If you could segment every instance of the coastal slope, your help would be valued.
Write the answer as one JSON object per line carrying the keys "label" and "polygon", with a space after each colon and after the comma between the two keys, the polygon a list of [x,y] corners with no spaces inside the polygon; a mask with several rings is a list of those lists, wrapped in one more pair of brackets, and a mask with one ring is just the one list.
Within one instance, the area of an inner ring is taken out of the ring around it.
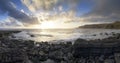
{"label": "coastal slope", "polygon": [[93,24],[81,26],[77,27],[79,28],[92,28],[105,29],[120,29],[120,21],[115,21],[117,22],[109,23],[97,24]]}

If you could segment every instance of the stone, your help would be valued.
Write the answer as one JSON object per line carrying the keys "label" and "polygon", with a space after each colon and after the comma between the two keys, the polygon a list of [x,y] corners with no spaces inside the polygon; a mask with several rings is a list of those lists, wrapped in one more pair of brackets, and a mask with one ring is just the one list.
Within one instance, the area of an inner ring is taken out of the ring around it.
{"label": "stone", "polygon": [[47,61],[41,62],[44,63],[56,63],[56,62],[50,59],[45,60]]}

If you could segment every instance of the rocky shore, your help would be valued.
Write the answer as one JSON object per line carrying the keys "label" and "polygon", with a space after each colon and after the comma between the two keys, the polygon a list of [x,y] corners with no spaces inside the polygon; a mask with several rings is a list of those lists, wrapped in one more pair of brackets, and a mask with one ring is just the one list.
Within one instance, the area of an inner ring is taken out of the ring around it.
{"label": "rocky shore", "polygon": [[11,39],[7,36],[10,35],[12,33],[16,33],[14,32],[7,32],[1,33],[0,31],[0,63],[120,63],[120,34],[115,34],[115,35],[108,38],[107,38],[100,40],[94,40],[86,41],[88,40],[79,39],[75,40],[74,44],[71,43],[73,42],[66,42],[64,43],[62,42],[58,44],[55,44],[47,42],[36,42],[29,40]]}
{"label": "rocky shore", "polygon": [[81,26],[77,27],[80,28],[84,28],[85,29],[86,28],[91,29],[89,28],[95,29],[93,28],[98,29],[120,29],[120,22],[118,21],[117,21],[110,23],[106,23],[96,24],[92,24]]}

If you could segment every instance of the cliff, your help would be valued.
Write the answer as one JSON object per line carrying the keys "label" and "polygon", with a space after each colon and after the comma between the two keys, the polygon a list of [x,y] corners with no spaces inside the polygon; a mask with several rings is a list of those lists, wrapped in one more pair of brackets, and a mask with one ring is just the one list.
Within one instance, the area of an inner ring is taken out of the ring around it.
{"label": "cliff", "polygon": [[113,23],[109,23],[97,24],[93,24],[81,26],[77,27],[79,28],[96,28],[100,29],[98,28],[103,29],[120,29],[120,22],[118,21],[117,21]]}

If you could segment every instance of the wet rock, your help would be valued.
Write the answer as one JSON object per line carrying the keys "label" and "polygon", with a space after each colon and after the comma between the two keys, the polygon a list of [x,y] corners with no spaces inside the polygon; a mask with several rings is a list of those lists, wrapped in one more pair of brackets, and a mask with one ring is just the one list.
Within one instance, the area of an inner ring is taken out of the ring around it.
{"label": "wet rock", "polygon": [[75,46],[79,44],[86,43],[87,43],[86,40],[82,39],[78,39],[76,40],[75,40],[74,44]]}
{"label": "wet rock", "polygon": [[11,34],[11,38],[16,38],[16,36],[12,35]]}
{"label": "wet rock", "polygon": [[96,36],[96,34],[93,34],[93,36]]}
{"label": "wet rock", "polygon": [[35,35],[30,35],[30,37],[35,37]]}
{"label": "wet rock", "polygon": [[100,33],[100,35],[103,35],[103,33]]}
{"label": "wet rock", "polygon": [[110,35],[107,33],[105,33],[105,35]]}

